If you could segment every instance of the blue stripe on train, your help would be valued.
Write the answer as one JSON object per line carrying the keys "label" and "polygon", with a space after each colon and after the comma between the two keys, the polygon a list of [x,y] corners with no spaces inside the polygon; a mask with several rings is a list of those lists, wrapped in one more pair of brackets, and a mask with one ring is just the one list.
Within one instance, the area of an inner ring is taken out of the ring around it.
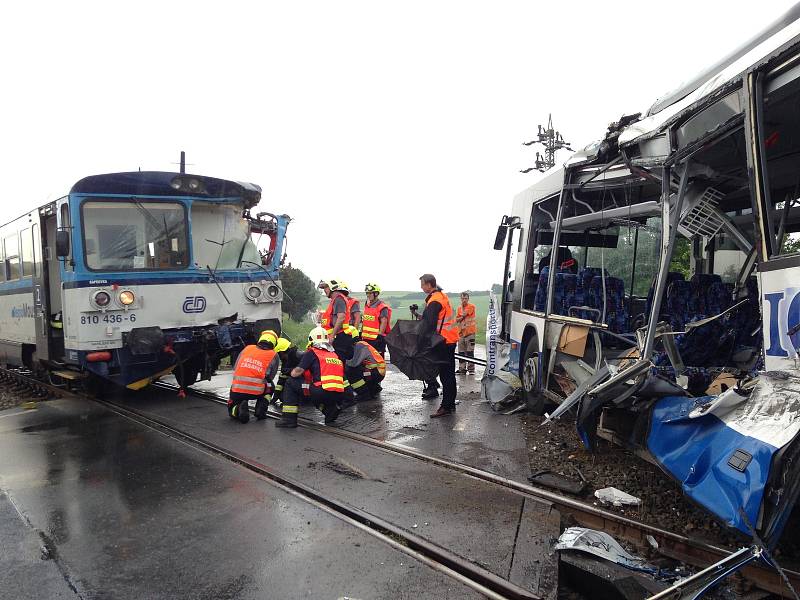
{"label": "blue stripe on train", "polygon": [[[91,279],[64,281],[63,285],[67,289],[91,287],[105,287],[115,284],[131,286],[138,285],[148,285],[213,283],[213,279],[207,274],[195,272],[180,275],[166,272],[154,272],[150,273],[94,273]],[[218,283],[240,283],[257,282],[263,279],[270,281],[266,273],[262,271],[254,271],[250,273],[235,273],[215,272]],[[278,271],[272,271],[269,275],[277,281],[279,276]]]}
{"label": "blue stripe on train", "polygon": [[[670,475],[678,481],[687,497],[700,504],[723,520],[727,524],[750,536],[750,531],[740,513],[742,507],[752,525],[756,526],[773,456],[778,449],[762,441],[738,432],[712,414],[689,420],[688,415],[695,406],[709,400],[706,398],[665,397],[656,404],[652,412],[650,429],[647,442],[649,450]],[[737,450],[742,450],[753,457],[742,473],[728,463]]]}

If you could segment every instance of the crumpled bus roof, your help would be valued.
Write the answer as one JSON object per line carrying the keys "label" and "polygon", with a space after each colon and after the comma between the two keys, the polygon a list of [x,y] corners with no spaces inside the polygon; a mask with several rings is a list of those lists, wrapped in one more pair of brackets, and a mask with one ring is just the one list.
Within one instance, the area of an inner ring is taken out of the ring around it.
{"label": "crumpled bus roof", "polygon": [[641,137],[651,135],[659,132],[683,111],[728,83],[735,80],[751,67],[768,57],[786,43],[800,34],[800,5],[799,3],[769,27],[731,54],[684,85],[655,102],[648,111],[647,116],[626,128],[619,137],[619,145],[629,144]]}

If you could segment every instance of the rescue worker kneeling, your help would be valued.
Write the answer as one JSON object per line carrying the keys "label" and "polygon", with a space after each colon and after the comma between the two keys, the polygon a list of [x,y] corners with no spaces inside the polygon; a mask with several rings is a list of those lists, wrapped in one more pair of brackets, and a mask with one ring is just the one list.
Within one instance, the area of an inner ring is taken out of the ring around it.
{"label": "rescue worker kneeling", "polygon": [[354,346],[354,353],[352,358],[346,362],[346,374],[359,401],[370,400],[379,394],[381,390],[380,382],[384,379],[386,370],[384,357],[371,344],[365,341],[357,341]]}
{"label": "rescue worker kneeling", "polygon": [[272,329],[261,333],[257,344],[248,345],[242,350],[237,359],[227,404],[230,417],[246,424],[249,420],[249,410],[248,401],[256,399],[254,415],[260,420],[266,418],[267,414],[268,401],[267,397],[273,393],[272,380],[278,369],[279,358],[274,349],[278,339],[277,335]]}
{"label": "rescue worker kneeling", "polygon": [[326,424],[334,423],[340,412],[340,400],[345,390],[344,375],[344,364],[334,351],[328,339],[325,329],[321,327],[315,327],[309,334],[310,347],[302,356],[298,365],[292,369],[283,391],[281,420],[276,423],[276,427],[287,428],[297,427],[297,420],[299,404],[303,394],[303,380],[310,382],[310,397],[313,404],[319,408],[324,415]]}
{"label": "rescue worker kneeling", "polygon": [[303,354],[297,347],[288,340],[284,338],[279,338],[275,347],[275,349],[280,359],[280,370],[275,387],[275,391],[272,397],[272,402],[277,404],[281,402],[286,383],[290,376],[291,370],[299,365],[300,360]]}

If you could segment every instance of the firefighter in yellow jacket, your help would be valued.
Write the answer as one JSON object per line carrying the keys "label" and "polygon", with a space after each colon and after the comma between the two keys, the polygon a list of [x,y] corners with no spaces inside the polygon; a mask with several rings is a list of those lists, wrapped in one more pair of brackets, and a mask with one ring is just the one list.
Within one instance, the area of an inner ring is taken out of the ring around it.
{"label": "firefighter in yellow jacket", "polygon": [[234,373],[227,404],[230,417],[246,424],[249,420],[249,401],[255,398],[256,402],[254,414],[259,421],[267,416],[268,399],[264,396],[272,396],[272,380],[278,370],[279,360],[274,348],[278,340],[277,334],[271,330],[262,332],[257,343],[246,346],[238,356],[234,369]]}

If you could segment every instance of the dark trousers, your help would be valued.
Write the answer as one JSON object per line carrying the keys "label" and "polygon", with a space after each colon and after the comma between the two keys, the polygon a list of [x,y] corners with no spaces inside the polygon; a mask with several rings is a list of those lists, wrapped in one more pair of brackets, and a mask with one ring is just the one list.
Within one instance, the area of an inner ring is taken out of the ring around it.
{"label": "dark trousers", "polygon": [[380,384],[383,380],[385,376],[380,374],[377,369],[370,369],[370,376],[365,376],[365,380],[370,390],[375,397],[381,390]]}
{"label": "dark trousers", "polygon": [[385,357],[386,344],[384,336],[379,335],[376,339],[372,340],[363,339],[368,343],[376,350],[380,353],[382,357]]}
{"label": "dark trousers", "polygon": [[441,351],[443,362],[440,367],[438,376],[442,384],[442,407],[448,410],[454,410],[456,406],[455,401],[457,393],[457,387],[455,373],[455,356],[456,344],[445,344]]}
{"label": "dark trousers", "polygon": [[[337,406],[341,393],[327,391],[319,387],[312,384],[310,388],[311,403],[324,413],[330,408]],[[282,401],[284,407],[298,407],[303,397],[303,393],[302,389],[303,377],[289,377],[284,388]],[[291,412],[284,409],[284,412]]]}

